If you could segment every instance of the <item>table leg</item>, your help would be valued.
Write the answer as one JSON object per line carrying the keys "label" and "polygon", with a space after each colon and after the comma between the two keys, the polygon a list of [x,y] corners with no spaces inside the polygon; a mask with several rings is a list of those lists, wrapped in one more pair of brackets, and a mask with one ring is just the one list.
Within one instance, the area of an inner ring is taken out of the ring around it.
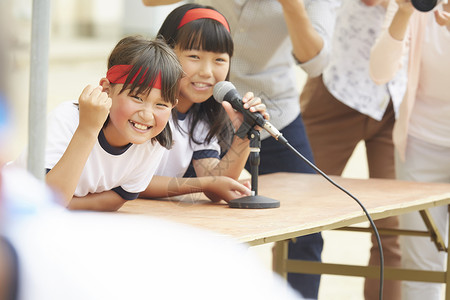
{"label": "table leg", "polygon": [[[450,300],[450,278],[449,274],[450,266],[450,260],[448,248],[447,249],[447,262],[445,274],[445,281],[446,279],[445,286],[445,298],[446,300]],[[450,223],[449,221],[448,238],[448,243],[450,246]],[[450,214],[450,206],[448,206],[448,210]]]}
{"label": "table leg", "polygon": [[[379,267],[371,266],[357,266],[297,260],[288,260],[288,248],[289,238],[288,240],[280,241],[274,243],[273,252],[273,271],[277,273],[287,280],[287,273],[328,274],[350,276],[360,276],[368,278],[379,278]],[[450,300],[450,273],[447,272],[450,270],[450,256],[447,254],[447,265],[445,271],[438,271],[416,270],[385,267],[385,279],[396,280],[403,280],[427,282],[441,283],[445,283],[445,299]],[[383,234],[394,235],[428,236],[435,244],[438,250],[448,252],[448,248],[445,244],[443,239],[428,210],[421,210],[420,213],[429,231],[391,230],[380,229]],[[371,228],[347,227],[336,229],[343,230],[367,232],[371,232]],[[450,224],[449,222],[448,238],[450,242]]]}
{"label": "table leg", "polygon": [[441,234],[438,229],[428,209],[427,209],[419,211],[419,212],[430,234],[432,240],[435,244],[437,248],[438,251],[447,251],[447,248]]}
{"label": "table leg", "polygon": [[272,250],[273,252],[273,271],[280,275],[282,278],[287,279],[287,270],[286,266],[288,258],[288,246],[289,240],[285,240],[281,241],[275,242]]}

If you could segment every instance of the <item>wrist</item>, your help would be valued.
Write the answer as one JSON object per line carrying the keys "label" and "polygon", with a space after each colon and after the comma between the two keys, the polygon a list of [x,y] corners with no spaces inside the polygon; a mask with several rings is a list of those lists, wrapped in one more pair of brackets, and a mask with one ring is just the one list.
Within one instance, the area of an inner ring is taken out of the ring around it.
{"label": "wrist", "polygon": [[89,126],[84,126],[81,124],[80,123],[76,130],[77,135],[79,135],[84,138],[89,139],[97,139],[99,133],[101,129],[99,130]]}
{"label": "wrist", "polygon": [[203,177],[199,177],[200,181],[199,187],[202,193],[203,192],[212,192],[215,184],[216,186],[217,184],[217,180],[219,176],[205,176]]}
{"label": "wrist", "polygon": [[395,17],[399,18],[403,18],[409,20],[410,16],[414,13],[415,9],[413,5],[409,2],[409,3],[398,4],[398,8],[395,14]]}
{"label": "wrist", "polygon": [[412,12],[410,13],[406,10],[398,10],[393,19],[389,28],[389,33],[394,40],[402,41],[404,40],[407,30],[410,18],[412,14]]}
{"label": "wrist", "polygon": [[236,134],[235,132],[233,139],[232,143],[233,142],[236,142],[240,144],[245,143],[249,143],[249,139],[248,134],[242,135]]}

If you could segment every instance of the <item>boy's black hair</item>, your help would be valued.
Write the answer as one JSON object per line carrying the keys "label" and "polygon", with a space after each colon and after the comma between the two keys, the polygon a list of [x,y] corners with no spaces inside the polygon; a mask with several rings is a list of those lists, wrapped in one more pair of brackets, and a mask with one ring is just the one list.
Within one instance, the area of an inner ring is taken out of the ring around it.
{"label": "boy's black hair", "polygon": [[[206,8],[216,10],[212,7],[196,4],[185,4],[174,9],[166,18],[157,34],[158,38],[164,39],[168,45],[173,48],[177,47],[181,50],[200,50],[218,53],[227,53],[231,59],[234,49],[234,45],[230,34],[223,24],[216,20],[207,18],[194,20],[184,25],[180,28],[177,28],[187,11],[197,8]],[[191,109],[192,115],[191,127],[189,129],[190,140],[197,144],[201,144],[205,142],[210,142],[213,137],[218,137],[223,150],[227,150],[231,142],[232,134],[231,123],[222,105],[212,97],[203,102],[198,104],[194,104]],[[195,139],[194,130],[198,123],[204,119],[210,127],[206,141],[199,141]],[[177,124],[176,114],[173,121]],[[176,107],[173,112],[176,113]]]}
{"label": "boy's black hair", "polygon": [[[108,69],[116,65],[131,65],[132,67],[120,92],[121,93],[128,89],[128,94],[149,94],[153,85],[160,73],[161,79],[161,95],[164,100],[175,106],[179,90],[179,81],[183,75],[183,71],[176,55],[170,47],[162,40],[149,40],[140,36],[128,36],[119,41],[111,53],[108,60]],[[163,146],[170,149],[172,145],[172,133],[168,122],[163,131],[151,140],[156,140]],[[130,83],[136,74],[138,74],[134,81]]]}

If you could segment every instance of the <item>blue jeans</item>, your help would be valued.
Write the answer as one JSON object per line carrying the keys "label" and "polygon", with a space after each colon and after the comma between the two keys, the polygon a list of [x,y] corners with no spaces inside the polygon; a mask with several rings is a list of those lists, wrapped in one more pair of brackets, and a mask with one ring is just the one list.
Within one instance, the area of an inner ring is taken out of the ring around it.
{"label": "blue jeans", "polygon": [[[261,140],[260,164],[259,167],[259,174],[266,174],[278,172],[313,173],[316,172],[299,157],[289,149],[271,137]],[[323,247],[323,240],[320,232],[306,236],[298,237],[295,242],[290,241],[288,249],[288,259],[298,259],[312,261],[321,261],[321,255]],[[283,135],[294,148],[310,161],[314,163],[312,152],[300,114],[295,120],[281,131]],[[320,280],[320,275],[300,274],[288,273],[288,281],[293,288],[301,293],[303,297],[310,299],[317,299]],[[250,167],[247,161],[246,169],[250,171]]]}

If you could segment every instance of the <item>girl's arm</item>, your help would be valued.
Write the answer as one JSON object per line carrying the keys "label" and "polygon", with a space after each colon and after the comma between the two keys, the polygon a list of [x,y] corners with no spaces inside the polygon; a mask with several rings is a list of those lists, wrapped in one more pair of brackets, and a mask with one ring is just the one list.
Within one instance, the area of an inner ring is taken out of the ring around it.
{"label": "girl's arm", "polygon": [[370,62],[370,76],[376,84],[385,84],[394,77],[396,72],[401,68],[401,61],[406,43],[406,35],[410,18],[414,11],[412,4],[407,0],[396,0],[397,4],[394,0],[391,0],[388,7],[385,20],[384,27],[379,37],[371,49]]}
{"label": "girl's arm", "polygon": [[230,178],[222,176],[211,176],[191,178],[177,178],[158,176],[154,176],[146,190],[140,193],[140,197],[147,198],[157,198],[170,197],[199,192],[204,192],[213,202],[217,202],[221,200],[228,201],[241,197],[244,195],[250,195],[251,191],[245,186]]}
{"label": "girl's arm", "polygon": [[182,1],[180,0],[142,0],[143,4],[146,6],[154,6],[163,5],[172,4]]}
{"label": "girl's arm", "polygon": [[[196,160],[193,161],[193,165],[196,172],[197,176],[226,176],[237,180],[239,177],[244,167],[250,152],[249,144],[250,142],[247,137],[243,138],[243,139],[235,135],[231,145],[226,155],[219,160],[215,158],[208,158]],[[262,114],[267,121],[270,118],[266,110],[266,106],[261,103],[261,99],[258,97],[254,97],[253,92],[247,92],[242,99],[245,108],[252,112],[258,112]],[[243,115],[241,113],[234,111],[230,103],[223,101],[222,104],[228,115],[236,132],[244,121]],[[261,130],[258,126],[256,129]]]}
{"label": "girl's arm", "polygon": [[250,152],[249,143],[249,139],[247,138],[242,139],[235,135],[233,139],[232,143],[226,155],[220,159],[212,158],[208,158],[193,160],[193,166],[198,177],[205,176],[226,176],[232,178],[236,180],[238,179],[244,167]]}
{"label": "girl's arm", "polygon": [[73,197],[69,204],[68,203],[68,208],[72,210],[81,210],[104,211],[116,211],[128,200],[124,200],[120,195],[113,191],[106,191],[99,193],[89,194],[83,197]]}
{"label": "girl's arm", "polygon": [[60,192],[68,205],[73,196],[85,164],[96,142],[99,133],[108,115],[111,104],[111,100],[106,93],[102,92],[102,87],[93,87],[89,85],[83,91],[79,99],[79,124],[67,148],[61,158],[51,170],[46,174],[46,182]]}

